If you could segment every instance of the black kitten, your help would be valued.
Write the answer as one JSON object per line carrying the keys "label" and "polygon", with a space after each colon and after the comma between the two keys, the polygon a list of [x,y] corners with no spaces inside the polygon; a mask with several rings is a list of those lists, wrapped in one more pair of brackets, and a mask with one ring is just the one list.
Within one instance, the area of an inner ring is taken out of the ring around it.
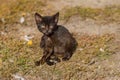
{"label": "black kitten", "polygon": [[43,56],[41,60],[36,62],[36,65],[39,65],[44,63],[45,61],[48,65],[52,65],[56,63],[54,61],[60,62],[60,59],[57,57],[62,57],[62,60],[65,61],[70,59],[73,54],[74,50],[75,51],[77,44],[76,40],[75,39],[66,28],[60,25],[57,25],[59,16],[59,13],[54,14],[56,15],[50,16],[41,16],[40,14],[36,13],[35,14],[35,18],[37,26],[40,32],[42,32],[44,34],[41,40],[40,44],[41,48],[43,48],[44,51]]}

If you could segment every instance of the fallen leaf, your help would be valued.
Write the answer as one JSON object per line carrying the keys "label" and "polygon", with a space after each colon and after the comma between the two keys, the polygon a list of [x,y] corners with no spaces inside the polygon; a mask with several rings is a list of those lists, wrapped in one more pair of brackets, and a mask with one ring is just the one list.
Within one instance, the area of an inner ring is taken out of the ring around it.
{"label": "fallen leaf", "polygon": [[21,24],[24,23],[25,19],[26,18],[22,17],[21,16],[20,21]]}
{"label": "fallen leaf", "polygon": [[32,44],[32,40],[29,40],[27,43],[28,46],[31,46]]}

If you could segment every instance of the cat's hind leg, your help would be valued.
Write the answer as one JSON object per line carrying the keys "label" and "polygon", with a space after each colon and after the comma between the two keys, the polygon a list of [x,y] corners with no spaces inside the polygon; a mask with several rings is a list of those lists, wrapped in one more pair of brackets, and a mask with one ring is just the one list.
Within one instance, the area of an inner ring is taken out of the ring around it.
{"label": "cat's hind leg", "polygon": [[71,58],[72,54],[73,53],[67,52],[66,52],[63,57],[62,60],[65,61],[69,60]]}

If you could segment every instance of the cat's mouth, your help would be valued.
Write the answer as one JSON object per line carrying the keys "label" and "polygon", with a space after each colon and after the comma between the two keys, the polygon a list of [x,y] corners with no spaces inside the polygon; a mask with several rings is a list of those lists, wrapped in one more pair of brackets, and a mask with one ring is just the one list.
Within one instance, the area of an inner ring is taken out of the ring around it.
{"label": "cat's mouth", "polygon": [[53,35],[52,34],[52,33],[43,33],[47,36]]}

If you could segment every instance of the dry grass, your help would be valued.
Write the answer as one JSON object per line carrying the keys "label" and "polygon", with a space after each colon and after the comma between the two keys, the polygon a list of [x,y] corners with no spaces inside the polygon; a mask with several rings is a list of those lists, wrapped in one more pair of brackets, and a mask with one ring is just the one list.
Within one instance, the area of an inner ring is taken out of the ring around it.
{"label": "dry grass", "polygon": [[[38,60],[42,55],[42,51],[39,47],[39,40],[37,39],[33,39],[33,45],[30,47],[26,45],[25,41],[16,39],[11,36],[5,36],[1,35],[0,38],[0,54],[2,62],[2,67],[0,70],[0,75],[4,80],[4,78],[8,79],[12,79],[12,75],[18,73],[22,75],[23,76],[38,76],[46,80],[49,78],[59,79],[64,79],[69,80],[70,78],[73,79],[79,80],[81,76],[78,74],[80,74],[79,71],[86,72],[86,71],[89,72],[92,70],[88,70],[86,65],[90,65],[95,63],[94,62],[93,59],[96,58],[99,60],[107,59],[113,52],[114,54],[113,50],[110,50],[109,46],[108,46],[113,39],[114,39],[114,35],[110,34],[106,34],[102,36],[92,35],[94,36],[89,36],[85,34],[86,35],[81,35],[77,40],[79,44],[77,50],[73,56],[70,61],[64,62],[62,62],[56,65],[56,68],[54,68],[55,66],[50,67],[47,65],[46,64],[41,67],[37,67],[34,65],[34,61]],[[101,48],[105,51],[100,51],[100,49]],[[85,77],[83,76],[82,76],[83,78]]]}
{"label": "dry grass", "polygon": [[[35,0],[14,0],[16,1],[12,1],[8,3],[1,4],[0,11],[0,19],[3,19],[3,17],[5,21],[4,24],[9,24],[18,22],[19,18],[24,15],[25,17],[27,16],[28,18],[27,14],[28,15],[34,16],[32,15],[36,12],[44,13],[47,10],[42,9],[45,8],[46,5],[47,7],[46,0],[45,1],[39,0],[33,1]],[[97,20],[103,20],[109,22],[120,22],[120,8],[119,6],[107,7],[103,9],[87,8],[76,6],[78,7],[66,8],[61,11],[62,13],[63,11],[63,16],[61,16],[61,19],[66,20],[70,18],[70,17],[74,15],[78,15],[84,19],[89,18]],[[0,20],[0,24],[3,24],[2,21],[3,20]]]}
{"label": "dry grass", "polygon": [[16,1],[11,1],[8,3],[1,4],[0,11],[0,18],[4,18],[5,19],[5,23],[3,24],[7,23],[8,24],[18,22],[18,20],[21,16],[25,15],[24,16],[33,14],[33,13],[37,12],[41,12],[42,14],[42,9],[45,5],[45,2],[41,0],[35,0],[37,1],[31,0],[14,0]]}
{"label": "dry grass", "polygon": [[[113,44],[114,38],[115,35],[111,34],[105,34],[101,36],[97,35],[94,35],[90,36],[86,34],[82,35],[76,35],[75,37],[77,40],[79,45],[75,53],[70,60],[70,61],[60,63],[55,66],[51,66],[51,67],[45,64],[42,66],[37,67],[34,65],[34,61],[38,60],[42,55],[42,51],[39,47],[39,41],[38,37],[35,38],[31,41],[33,41],[33,45],[31,46],[27,46],[26,41],[16,38],[16,34],[18,27],[13,27],[9,28],[8,24],[9,25],[17,24],[18,21],[21,16],[29,17],[34,15],[32,14],[35,12],[39,12],[43,13],[42,8],[46,6],[46,4],[40,0],[15,0],[15,1],[8,3],[2,4],[0,8],[0,18],[4,18],[5,22],[0,21],[0,25],[3,24],[3,27],[0,26],[0,30],[1,32],[5,32],[5,34],[0,34],[0,79],[6,79],[8,80],[13,79],[12,75],[15,74],[19,74],[26,78],[28,80],[47,80],[51,79],[60,80],[77,80],[82,79],[80,80],[96,79],[96,74],[94,71],[99,67],[93,66],[94,67],[89,66],[99,61],[104,60],[104,59],[108,59],[110,55],[114,53],[114,49],[110,49],[110,44]],[[70,18],[70,17],[74,15],[78,15],[82,17],[83,18],[91,18],[97,20],[102,20],[118,22],[120,21],[120,11],[119,7],[114,7],[102,9],[93,9],[89,8],[75,7],[76,8],[71,8],[63,10],[65,11],[61,17],[61,19],[65,20]],[[98,77],[103,77],[106,75],[99,76],[98,74]],[[7,29],[7,33],[6,30],[6,25],[8,26]],[[21,26],[25,26],[23,23]],[[29,24],[33,21],[27,23],[29,23]],[[31,14],[28,16],[26,15]],[[92,75],[87,75],[90,74]]]}

